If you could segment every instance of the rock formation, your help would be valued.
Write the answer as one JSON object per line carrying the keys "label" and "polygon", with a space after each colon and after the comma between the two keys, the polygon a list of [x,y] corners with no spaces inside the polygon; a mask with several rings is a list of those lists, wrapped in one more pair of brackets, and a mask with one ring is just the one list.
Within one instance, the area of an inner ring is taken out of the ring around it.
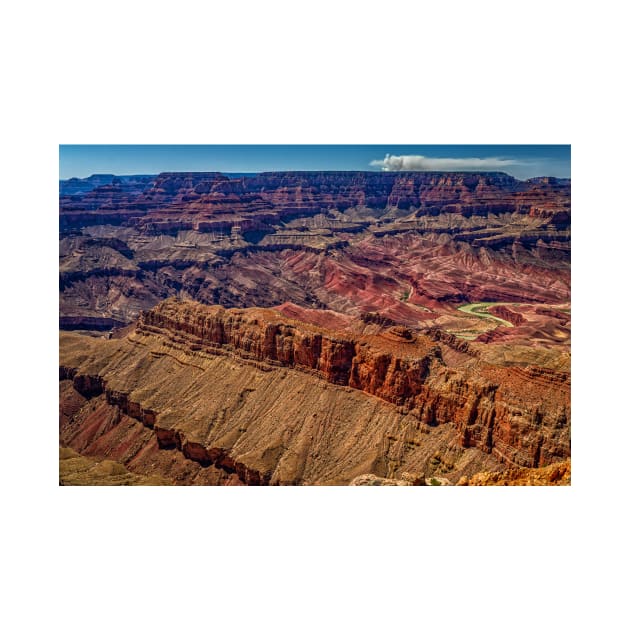
{"label": "rock formation", "polygon": [[294,172],[268,173],[233,179],[219,173],[164,173],[155,177],[109,183],[60,198],[60,315],[69,321],[91,325],[94,317],[106,317],[124,324],[166,297],[181,294],[203,303],[230,306],[274,306],[286,302],[356,315],[373,311],[406,325],[464,302],[499,301],[554,303],[568,302],[570,278],[570,182],[552,179],[523,182],[501,173],[440,173]]}
{"label": "rock formation", "polygon": [[538,469],[531,469],[511,467],[504,471],[496,472],[481,472],[476,474],[470,479],[464,476],[458,481],[457,485],[509,486],[520,485],[571,485],[571,462],[569,458],[568,460],[549,465]]}
{"label": "rock formation", "polygon": [[171,481],[158,475],[141,475],[130,473],[121,463],[110,460],[100,460],[93,458],[84,457],[69,448],[59,448],[59,485],[83,486],[104,485],[147,485],[151,486],[172,485]]}
{"label": "rock formation", "polygon": [[[455,478],[470,461],[465,454],[470,449],[486,468],[503,464],[535,467],[564,459],[570,455],[569,374],[538,368],[510,368],[477,362],[464,370],[447,366],[440,343],[397,326],[381,334],[356,337],[287,319],[277,312],[264,309],[229,310],[169,299],[143,315],[134,331],[121,339],[101,340],[78,335],[62,336],[60,379],[73,382],[64,400],[80,395],[87,400],[99,400],[108,423],[115,425],[118,413],[134,419],[154,433],[159,448],[179,450],[186,458],[234,474],[244,483],[347,483],[359,474],[425,473],[437,447],[455,449],[443,468]],[[90,447],[92,437],[82,442],[83,425],[68,421],[77,415],[69,411],[61,435],[71,448]],[[98,454],[111,457],[108,450]]]}
{"label": "rock formation", "polygon": [[276,172],[232,177],[219,173],[165,173],[155,176],[100,176],[60,182],[60,327],[62,332],[60,344],[60,443],[89,459],[74,462],[85,472],[102,460],[118,462],[115,476],[135,484],[154,475],[174,484],[299,484],[412,485],[422,478],[430,485],[507,479],[473,476],[555,465],[570,458],[570,181],[548,177],[522,181],[501,173]]}

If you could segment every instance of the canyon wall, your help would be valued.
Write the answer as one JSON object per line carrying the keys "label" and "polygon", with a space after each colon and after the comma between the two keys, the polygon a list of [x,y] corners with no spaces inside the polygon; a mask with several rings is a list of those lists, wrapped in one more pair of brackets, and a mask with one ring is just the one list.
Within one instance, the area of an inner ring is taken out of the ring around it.
{"label": "canyon wall", "polygon": [[443,345],[402,327],[393,327],[380,334],[355,337],[291,320],[266,309],[228,310],[168,299],[141,317],[134,331],[122,339],[95,340],[75,335],[62,337],[60,378],[87,399],[103,396],[106,402],[153,431],[161,448],[178,450],[190,459],[235,474],[243,483],[345,483],[365,472],[389,477],[404,472],[424,475],[436,451],[443,450],[451,467],[446,469],[456,482],[463,470],[473,473],[503,465],[535,467],[566,459],[570,454],[570,382],[568,374],[540,368],[507,368],[476,361],[464,370],[447,366],[443,358]]}
{"label": "canyon wall", "polygon": [[275,306],[288,301],[303,307],[326,309],[356,315],[374,311],[407,326],[465,302],[502,301],[562,303],[570,296],[570,181],[545,178],[522,182],[502,173],[286,172],[231,179],[219,173],[163,173],[154,177],[119,180],[60,197],[60,313],[66,326],[104,328],[94,318],[100,317],[126,324],[168,296],[181,295],[208,304],[221,304],[228,307]]}
{"label": "canyon wall", "polygon": [[381,210],[392,207],[404,211],[414,208],[425,214],[454,213],[469,216],[519,212],[534,217],[556,217],[556,224],[567,223],[570,187],[569,181],[550,178],[522,182],[504,173],[437,173],[425,172],[407,173],[331,171],[327,172],[274,172],[233,179],[219,173],[163,173],[153,178],[113,178],[111,182],[82,191],[79,181],[61,183],[62,192],[73,191],[60,197],[60,225],[62,229],[112,222],[119,223],[125,221],[154,233],[185,229],[201,231],[228,230],[236,226],[249,230],[267,229],[266,223],[335,210],[340,212],[357,206]]}

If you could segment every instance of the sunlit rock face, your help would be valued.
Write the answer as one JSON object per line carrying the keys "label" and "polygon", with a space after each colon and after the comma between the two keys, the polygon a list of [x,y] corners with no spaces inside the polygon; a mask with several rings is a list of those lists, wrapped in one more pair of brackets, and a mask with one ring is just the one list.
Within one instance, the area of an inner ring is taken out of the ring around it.
{"label": "sunlit rock face", "polygon": [[[468,364],[457,367],[443,355],[454,351],[431,337],[397,326],[369,334],[334,331],[289,318],[269,309],[231,309],[169,299],[143,315],[133,330],[110,340],[63,332],[60,345],[61,433],[62,443],[84,454],[121,460],[131,471],[146,475],[151,455],[166,450],[178,451],[177,471],[186,459],[216,471],[214,482],[257,484],[348,483],[360,474],[424,476],[439,471],[452,482],[482,470],[502,470],[510,466],[537,467],[566,459],[570,454],[570,382],[568,373],[537,367],[524,368],[492,365],[471,356]],[[146,461],[134,459],[140,448],[146,449]],[[153,471],[168,478],[168,466]]]}

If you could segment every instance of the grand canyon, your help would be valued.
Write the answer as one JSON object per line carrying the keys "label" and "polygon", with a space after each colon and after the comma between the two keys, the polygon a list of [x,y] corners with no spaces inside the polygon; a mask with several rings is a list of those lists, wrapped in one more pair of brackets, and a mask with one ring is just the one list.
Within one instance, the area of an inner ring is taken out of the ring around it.
{"label": "grand canyon", "polygon": [[96,175],[59,181],[59,419],[60,483],[66,485],[565,485],[570,483],[571,431],[570,179],[551,177],[519,179],[502,172],[275,171],[258,173],[164,172],[157,175]]}

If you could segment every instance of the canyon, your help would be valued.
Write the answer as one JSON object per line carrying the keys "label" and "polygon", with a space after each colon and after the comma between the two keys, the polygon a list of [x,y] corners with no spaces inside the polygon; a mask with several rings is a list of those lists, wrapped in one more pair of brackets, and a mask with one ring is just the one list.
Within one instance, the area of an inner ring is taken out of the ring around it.
{"label": "canyon", "polygon": [[[428,485],[426,479],[445,484],[570,484],[570,180],[543,178],[521,181],[502,173],[344,172],[283,172],[237,175],[214,173],[169,173],[120,177],[103,175],[60,183],[60,439],[65,483],[260,485]],[[561,467],[561,473],[532,476],[527,471],[547,469]]]}
{"label": "canyon", "polygon": [[521,182],[503,174],[369,173],[270,173],[232,179],[218,173],[164,173],[138,187],[136,179],[98,186],[83,194],[60,195],[60,326],[75,328],[83,317],[86,329],[96,324],[88,318],[104,316],[124,325],[168,296],[181,295],[205,303],[229,307],[274,306],[285,302],[354,314],[377,311],[406,324],[431,318],[436,309],[466,302],[497,301],[564,303],[570,299],[570,184],[565,180],[546,179]]}

